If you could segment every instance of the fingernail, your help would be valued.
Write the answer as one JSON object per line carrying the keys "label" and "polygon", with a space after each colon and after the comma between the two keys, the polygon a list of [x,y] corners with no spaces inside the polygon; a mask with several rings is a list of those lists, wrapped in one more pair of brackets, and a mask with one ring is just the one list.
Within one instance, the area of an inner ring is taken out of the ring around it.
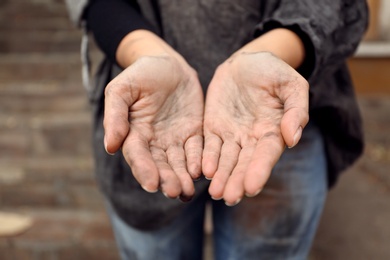
{"label": "fingernail", "polygon": [[[143,189],[149,193],[155,193],[159,190],[158,189],[152,190],[149,189],[144,186],[142,186]],[[164,195],[166,195],[165,192]]]}
{"label": "fingernail", "polygon": [[302,135],[302,128],[300,125],[296,132],[293,138],[293,142],[292,146],[288,147],[290,148],[293,148],[298,142],[300,139]]}
{"label": "fingernail", "polygon": [[176,199],[180,199],[181,201],[181,198],[179,194],[177,197],[171,197],[166,193],[162,191],[163,195],[167,198],[170,199],[174,199],[172,200]]}
{"label": "fingernail", "polygon": [[233,204],[231,204],[225,201],[225,205],[229,206],[230,207],[237,205],[241,200],[241,198],[237,199]]}
{"label": "fingernail", "polygon": [[258,195],[262,190],[262,188],[261,188],[253,194],[246,193],[246,196],[249,197],[254,197]]}
{"label": "fingernail", "polygon": [[116,155],[114,154],[116,153],[111,153],[106,150],[107,154],[111,155],[112,156]]}
{"label": "fingernail", "polygon": [[106,153],[113,156],[114,155],[116,154],[114,153],[112,153],[108,152],[107,147],[106,135],[105,137],[104,135],[104,145]]}
{"label": "fingernail", "polygon": [[212,179],[212,177],[206,177],[205,175],[205,179],[211,181]]}
{"label": "fingernail", "polygon": [[222,199],[222,197],[218,198],[214,197],[211,196],[212,199],[217,201]]}

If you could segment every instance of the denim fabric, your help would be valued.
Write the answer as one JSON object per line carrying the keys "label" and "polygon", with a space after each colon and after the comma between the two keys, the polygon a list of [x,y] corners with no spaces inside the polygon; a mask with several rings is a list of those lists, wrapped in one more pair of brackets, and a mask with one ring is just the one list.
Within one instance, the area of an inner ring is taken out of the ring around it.
{"label": "denim fabric", "polygon": [[244,199],[237,205],[233,207],[228,207],[221,201],[212,201],[206,192],[187,205],[173,223],[155,231],[140,231],[129,226],[119,218],[108,203],[108,210],[122,259],[152,260],[156,259],[165,260],[201,259],[202,255],[205,205],[211,202],[213,218],[213,225],[214,251],[216,260],[287,259],[306,259],[311,246],[325,201],[327,190],[326,158],[322,136],[318,128],[310,123],[304,131],[303,137],[298,145],[292,149],[287,149],[275,167],[266,186],[258,196]]}

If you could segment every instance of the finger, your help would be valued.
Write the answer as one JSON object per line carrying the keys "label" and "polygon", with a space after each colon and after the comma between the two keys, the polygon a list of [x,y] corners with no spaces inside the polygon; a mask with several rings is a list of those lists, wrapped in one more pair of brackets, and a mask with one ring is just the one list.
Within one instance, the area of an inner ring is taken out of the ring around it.
{"label": "finger", "polygon": [[309,102],[309,86],[306,80],[302,78],[298,78],[290,84],[293,86],[284,87],[285,93],[282,93],[281,97],[284,104],[284,114],[281,123],[281,129],[284,140],[287,146],[291,148],[297,144],[300,139],[302,133],[302,129],[305,127],[308,122],[309,118],[308,112]]}
{"label": "finger", "polygon": [[304,109],[298,108],[293,108],[287,111],[286,111],[281,121],[281,132],[283,136],[283,138],[287,146],[290,148],[294,147],[299,141],[302,135],[302,131],[308,122],[309,118],[308,114]]}
{"label": "finger", "polygon": [[186,168],[185,152],[182,146],[177,145],[171,146],[166,150],[168,162],[175,174],[178,179],[179,179],[181,188],[181,196],[184,198],[191,199],[195,191],[193,182],[191,177]]}
{"label": "finger", "polygon": [[160,186],[161,190],[166,197],[171,198],[177,198],[182,192],[181,185],[180,181],[171,167],[168,162],[167,154],[161,149],[152,147],[151,150],[152,156],[157,167],[160,179]]}
{"label": "finger", "polygon": [[251,159],[255,150],[255,146],[251,145],[243,148],[240,152],[237,164],[227,182],[223,195],[226,205],[233,206],[239,203],[244,195],[245,191],[244,186],[244,178],[248,168]]}
{"label": "finger", "polygon": [[129,126],[129,108],[133,103],[134,101],[129,93],[128,86],[120,82],[120,79],[114,79],[105,89],[104,121],[103,123],[105,132],[104,143],[106,151],[110,154],[114,153],[121,147],[124,140],[128,134],[130,129]]}
{"label": "finger", "polygon": [[143,188],[145,190],[152,193],[157,191],[159,186],[159,177],[158,170],[151,155],[148,142],[135,133],[134,133],[125,140],[122,150],[125,159],[131,168],[135,178]]}
{"label": "finger", "polygon": [[276,132],[268,132],[259,140],[248,167],[244,182],[245,192],[248,196],[255,196],[261,191],[268,179],[274,166],[280,157],[283,151],[285,146],[284,141],[280,133]]}
{"label": "finger", "polygon": [[241,148],[236,142],[232,141],[226,141],[222,146],[221,151],[221,155],[219,161],[218,168],[210,184],[209,191],[210,195],[215,199],[219,199],[222,198],[226,183],[233,170],[236,165]]}
{"label": "finger", "polygon": [[193,179],[197,179],[200,177],[201,173],[202,156],[203,148],[203,137],[200,135],[190,137],[186,142],[185,145],[185,152],[187,164],[187,168],[189,173]]}
{"label": "finger", "polygon": [[210,134],[205,136],[205,144],[203,152],[202,165],[202,170],[205,177],[209,179],[213,178],[214,175],[217,170],[220,156],[221,154],[222,141],[221,138],[216,135],[212,134]]}

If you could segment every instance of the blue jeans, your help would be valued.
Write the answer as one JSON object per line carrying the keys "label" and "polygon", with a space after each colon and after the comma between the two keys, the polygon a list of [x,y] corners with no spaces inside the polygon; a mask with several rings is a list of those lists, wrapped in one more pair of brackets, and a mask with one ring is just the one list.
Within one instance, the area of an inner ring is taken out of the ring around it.
{"label": "blue jeans", "polygon": [[195,200],[189,203],[173,223],[159,230],[153,231],[141,231],[128,226],[117,216],[108,203],[108,210],[119,249],[122,259],[153,260],[163,260],[202,259],[203,249],[205,203],[210,203],[212,209],[213,223],[214,259],[218,260],[283,259],[306,259],[312,243],[326,198],[327,186],[326,161],[322,136],[318,128],[310,123],[305,129],[300,143],[292,149],[286,150],[275,167],[268,182],[262,192],[256,197],[243,199],[239,204],[233,207],[226,206],[223,201],[212,201],[206,192]]}

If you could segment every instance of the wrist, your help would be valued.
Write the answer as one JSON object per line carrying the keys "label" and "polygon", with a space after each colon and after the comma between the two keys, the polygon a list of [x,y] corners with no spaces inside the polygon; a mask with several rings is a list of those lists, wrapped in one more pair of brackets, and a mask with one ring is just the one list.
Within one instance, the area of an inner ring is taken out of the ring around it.
{"label": "wrist", "polygon": [[116,58],[117,62],[121,67],[125,68],[131,65],[137,60],[142,57],[147,56],[176,56],[180,56],[179,60],[182,59],[181,56],[171,48],[168,44],[155,34],[149,31],[145,30],[135,30],[124,37],[121,41],[117,49],[116,54]]}
{"label": "wrist", "polygon": [[284,61],[292,67],[296,69],[302,64],[305,58],[305,50],[304,45],[302,41],[299,36],[292,31],[284,28],[278,28],[270,31],[260,36],[247,44],[237,51],[235,54],[243,53],[258,52],[269,52]]}

